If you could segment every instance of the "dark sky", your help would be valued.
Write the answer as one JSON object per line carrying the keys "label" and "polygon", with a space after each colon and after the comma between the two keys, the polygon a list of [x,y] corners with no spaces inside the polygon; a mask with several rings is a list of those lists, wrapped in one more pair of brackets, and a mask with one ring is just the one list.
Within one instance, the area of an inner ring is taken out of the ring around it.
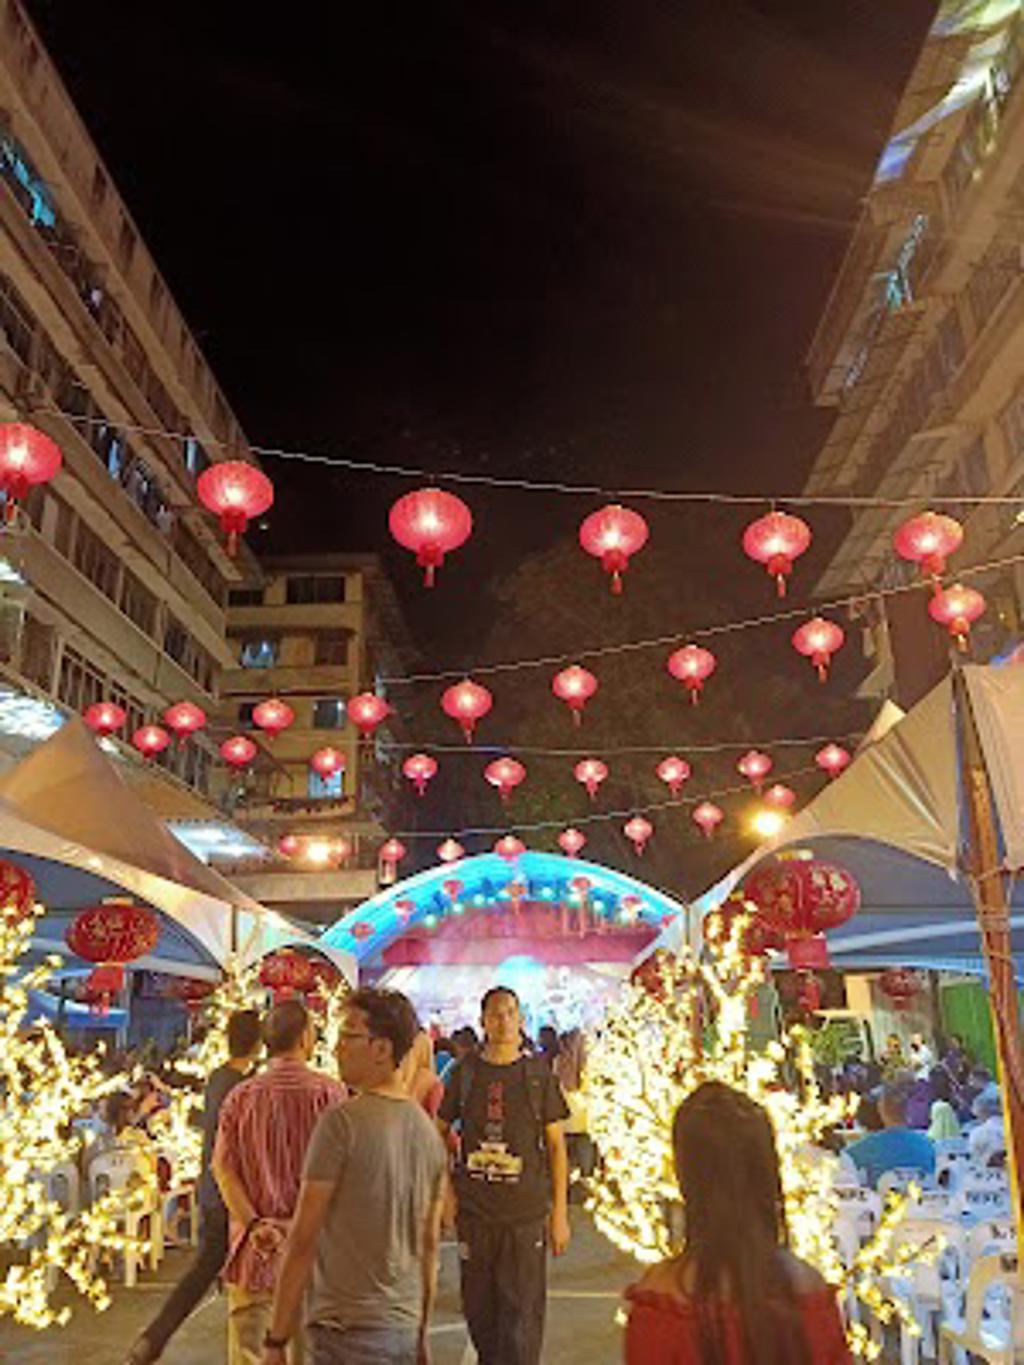
{"label": "dark sky", "polygon": [[[29,0],[29,7],[154,254],[253,442],[445,467],[618,483],[776,491],[799,486],[828,421],[809,406],[801,365],[903,83],[934,9],[931,0],[550,0],[380,0],[364,5],[249,5],[180,0],[173,5]],[[269,542],[277,549],[385,549],[385,506],[407,484],[310,472],[271,462],[280,497]],[[525,554],[576,528],[583,504],[474,493],[487,541],[474,562],[481,575],[500,575]],[[701,537],[700,513],[679,512],[681,539]]]}

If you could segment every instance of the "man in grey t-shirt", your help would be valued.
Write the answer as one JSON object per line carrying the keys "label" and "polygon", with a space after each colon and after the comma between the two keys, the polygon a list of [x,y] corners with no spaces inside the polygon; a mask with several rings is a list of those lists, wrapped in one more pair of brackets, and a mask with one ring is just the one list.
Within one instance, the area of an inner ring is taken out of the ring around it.
{"label": "man in grey t-shirt", "polygon": [[346,1084],[359,1091],[358,1098],[325,1111],[317,1123],[307,1153],[301,1190],[276,1291],[271,1327],[264,1340],[264,1365],[284,1365],[286,1344],[297,1328],[303,1296],[313,1275],[306,1313],[312,1365],[420,1365],[428,1360],[427,1331],[435,1293],[446,1159],[443,1144],[425,1112],[408,1097],[397,1071],[419,1028],[410,1002],[397,992],[364,989],[348,998],[339,1041],[339,1065]]}

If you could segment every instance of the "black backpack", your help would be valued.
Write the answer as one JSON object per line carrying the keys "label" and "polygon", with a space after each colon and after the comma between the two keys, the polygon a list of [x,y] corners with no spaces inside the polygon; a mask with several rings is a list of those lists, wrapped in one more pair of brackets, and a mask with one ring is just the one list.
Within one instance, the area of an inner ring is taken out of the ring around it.
{"label": "black backpack", "polygon": [[[527,1055],[521,1059],[525,1065],[525,1077],[529,1108],[536,1125],[536,1137],[538,1150],[546,1157],[547,1149],[545,1140],[544,1093],[550,1074],[548,1064],[543,1058],[535,1055]],[[479,1057],[471,1054],[459,1062],[459,1105],[455,1118],[464,1122],[464,1116],[477,1072]]]}

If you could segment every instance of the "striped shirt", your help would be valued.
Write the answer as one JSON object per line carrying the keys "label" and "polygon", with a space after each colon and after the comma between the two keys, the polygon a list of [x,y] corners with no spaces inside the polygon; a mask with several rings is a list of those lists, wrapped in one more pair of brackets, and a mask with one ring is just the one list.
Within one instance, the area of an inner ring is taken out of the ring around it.
{"label": "striped shirt", "polygon": [[[283,1221],[291,1220],[296,1207],[308,1143],[322,1111],[348,1098],[344,1085],[296,1060],[284,1058],[272,1060],[267,1070],[235,1087],[225,1100],[220,1115],[214,1161],[232,1170],[241,1182],[258,1217]],[[235,1228],[225,1279],[254,1291],[273,1291],[276,1269],[274,1262],[250,1254],[241,1229]]]}

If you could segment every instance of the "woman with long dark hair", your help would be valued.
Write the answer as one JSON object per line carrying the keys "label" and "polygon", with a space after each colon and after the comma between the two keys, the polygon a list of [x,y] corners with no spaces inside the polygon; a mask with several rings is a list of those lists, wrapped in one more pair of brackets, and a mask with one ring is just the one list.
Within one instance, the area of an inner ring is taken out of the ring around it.
{"label": "woman with long dark hair", "polygon": [[651,1269],[640,1283],[626,1292],[631,1307],[625,1343],[626,1365],[848,1365],[851,1359],[835,1295],[816,1271],[790,1253],[774,1134],[766,1112],[746,1096],[720,1083],[703,1084],[679,1106],[673,1126],[674,1164],[685,1204],[686,1238],[682,1254]]}

